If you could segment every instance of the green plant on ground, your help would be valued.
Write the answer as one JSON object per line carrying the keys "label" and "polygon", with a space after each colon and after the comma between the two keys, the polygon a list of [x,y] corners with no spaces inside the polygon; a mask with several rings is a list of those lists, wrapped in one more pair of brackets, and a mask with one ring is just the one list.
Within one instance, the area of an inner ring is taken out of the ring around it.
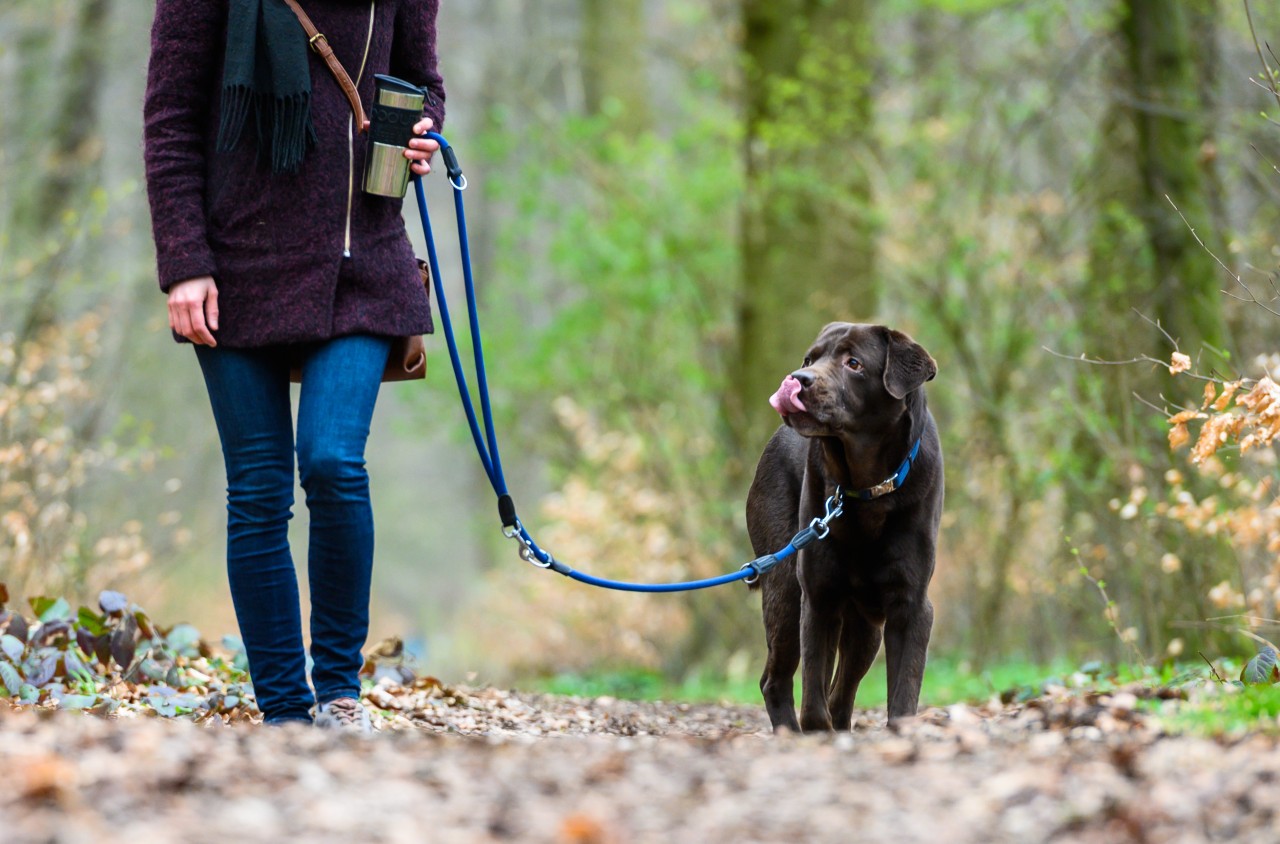
{"label": "green plant on ground", "polygon": [[0,698],[19,704],[111,714],[121,711],[151,711],[166,717],[185,715],[247,721],[256,710],[242,646],[234,637],[223,638],[224,653],[215,653],[195,628],[184,623],[166,627],[154,625],[145,611],[116,591],[103,591],[98,598],[98,610],[82,606],[75,612],[65,598],[36,597],[29,600],[33,617],[7,607],[9,592],[0,582]]}

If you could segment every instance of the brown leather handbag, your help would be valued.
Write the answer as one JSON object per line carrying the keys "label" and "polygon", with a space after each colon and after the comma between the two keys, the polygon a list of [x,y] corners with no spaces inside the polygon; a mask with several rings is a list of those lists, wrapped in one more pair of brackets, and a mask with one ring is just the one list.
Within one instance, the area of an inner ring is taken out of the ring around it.
{"label": "brown leather handbag", "polygon": [[[364,133],[365,115],[356,86],[334,54],[324,35],[319,32],[313,23],[295,0],[284,0],[298,18],[306,34],[311,47],[324,61],[346,96],[351,106],[357,131]],[[382,378],[382,382],[424,379],[426,374],[426,360],[424,340],[420,335],[394,338]],[[429,299],[431,284],[429,270],[425,262],[418,260],[420,275]],[[291,379],[295,382],[301,382],[301,368],[296,366],[291,369]]]}
{"label": "brown leather handbag", "polygon": [[[383,382],[425,379],[426,373],[426,358],[424,338],[418,334],[406,337],[398,337],[394,339],[388,356],[388,360],[382,376]],[[418,260],[419,271],[429,298],[431,284],[429,271],[425,262]]]}

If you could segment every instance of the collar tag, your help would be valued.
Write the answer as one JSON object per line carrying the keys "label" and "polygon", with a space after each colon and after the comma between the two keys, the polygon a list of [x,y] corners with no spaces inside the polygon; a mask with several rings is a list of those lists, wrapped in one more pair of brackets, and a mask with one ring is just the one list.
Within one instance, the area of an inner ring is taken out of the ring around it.
{"label": "collar tag", "polygon": [[869,489],[868,492],[869,497],[874,498],[890,493],[896,490],[897,486],[897,475]]}
{"label": "collar tag", "polygon": [[884,481],[868,489],[853,491],[845,491],[841,493],[842,500],[848,500],[853,499],[867,501],[889,494],[900,488],[904,484],[918,454],[923,439],[917,440],[895,474]]}

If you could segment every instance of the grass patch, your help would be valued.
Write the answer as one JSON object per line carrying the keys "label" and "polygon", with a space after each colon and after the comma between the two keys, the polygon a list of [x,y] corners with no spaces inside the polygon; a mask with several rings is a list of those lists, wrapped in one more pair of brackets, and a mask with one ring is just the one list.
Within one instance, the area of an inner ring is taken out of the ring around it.
{"label": "grass patch", "polygon": [[1210,678],[1206,675],[1184,686],[1190,699],[1144,703],[1143,709],[1167,732],[1212,737],[1237,737],[1246,733],[1280,734],[1280,686],[1265,684],[1249,685],[1233,680],[1222,682]]}
{"label": "grass patch", "polygon": [[[590,675],[566,674],[528,679],[521,684],[546,693],[587,697],[609,696],[628,700],[669,700],[689,702],[722,702],[758,705],[762,702],[756,677],[728,677],[707,672],[696,672],[683,678],[671,678],[657,672],[640,669],[596,672]],[[977,671],[968,661],[939,657],[930,658],[920,697],[923,705],[947,705],[952,703],[984,701],[1007,689],[1039,686],[1048,678],[1065,676],[1073,670],[1065,663],[1048,665],[1012,660]],[[887,685],[884,660],[880,659],[873,665],[860,685],[856,704],[863,708],[882,707],[887,700]],[[796,675],[797,699],[801,683]]]}

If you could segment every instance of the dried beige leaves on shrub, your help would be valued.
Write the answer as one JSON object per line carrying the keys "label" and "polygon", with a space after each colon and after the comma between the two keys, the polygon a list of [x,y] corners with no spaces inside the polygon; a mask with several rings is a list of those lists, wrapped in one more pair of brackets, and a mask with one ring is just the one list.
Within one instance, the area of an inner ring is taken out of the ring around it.
{"label": "dried beige leaves on shrub", "polygon": [[[1245,383],[1241,381],[1225,382],[1220,393],[1213,382],[1206,384],[1201,410],[1185,410],[1169,418],[1170,431],[1168,435],[1171,448],[1177,449],[1192,441],[1188,423],[1194,420],[1204,420],[1192,450],[1193,462],[1200,463],[1214,455],[1221,446],[1236,442],[1243,453],[1255,447],[1269,444],[1280,435],[1280,387],[1267,376],[1252,385],[1246,393],[1240,394]],[[1171,371],[1187,357],[1175,353]],[[1239,412],[1227,411],[1233,403]]]}
{"label": "dried beige leaves on shrub", "polygon": [[1169,369],[1171,375],[1176,375],[1182,372],[1189,370],[1191,366],[1191,361],[1188,355],[1176,351],[1172,353]]}

